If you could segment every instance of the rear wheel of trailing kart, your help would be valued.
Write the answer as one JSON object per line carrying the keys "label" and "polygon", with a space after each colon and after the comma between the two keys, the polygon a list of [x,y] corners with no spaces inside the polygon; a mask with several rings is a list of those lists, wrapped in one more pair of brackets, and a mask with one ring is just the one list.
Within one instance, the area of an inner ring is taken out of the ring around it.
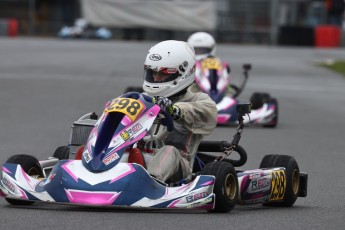
{"label": "rear wheel of trailing kart", "polygon": [[69,159],[69,148],[66,146],[62,146],[58,147],[55,151],[53,155],[54,158],[58,158],[60,160]]}
{"label": "rear wheel of trailing kart", "polygon": [[261,108],[266,101],[270,98],[270,94],[266,93],[262,93],[256,92],[255,93],[254,92],[250,98],[250,101],[252,105],[252,107],[251,108],[255,110],[256,109],[257,109]]}
{"label": "rear wheel of trailing kart", "polygon": [[262,204],[266,206],[285,207],[290,207],[294,204],[298,197],[299,189],[299,167],[296,161],[293,157],[286,155],[266,155],[263,159],[260,165],[260,168],[264,168],[283,167],[286,169],[286,188],[283,199],[282,201],[274,201],[267,203]]}
{"label": "rear wheel of trailing kart", "polygon": [[125,93],[132,92],[136,92],[143,93],[144,92],[142,87],[127,87],[124,92]]}
{"label": "rear wheel of trailing kart", "polygon": [[278,123],[279,113],[279,107],[278,102],[276,98],[269,98],[267,102],[270,104],[273,104],[275,107],[274,117],[270,122],[263,125],[263,127],[274,128],[276,127]]}
{"label": "rear wheel of trailing kart", "polygon": [[[35,157],[29,155],[21,154],[19,155],[15,155],[9,158],[6,162],[7,163],[19,164],[21,166],[25,173],[26,173],[30,176],[35,177],[43,177],[43,172],[41,167],[38,161]],[[13,205],[30,205],[34,203],[34,201],[18,200],[13,199],[9,198],[4,198],[8,201],[7,202]]]}
{"label": "rear wheel of trailing kart", "polygon": [[221,161],[216,161],[207,164],[201,171],[201,175],[212,175],[216,178],[213,191],[216,197],[215,206],[214,210],[208,210],[211,212],[223,213],[231,211],[234,208],[237,201],[238,193],[238,181],[236,172],[233,166],[229,163]]}

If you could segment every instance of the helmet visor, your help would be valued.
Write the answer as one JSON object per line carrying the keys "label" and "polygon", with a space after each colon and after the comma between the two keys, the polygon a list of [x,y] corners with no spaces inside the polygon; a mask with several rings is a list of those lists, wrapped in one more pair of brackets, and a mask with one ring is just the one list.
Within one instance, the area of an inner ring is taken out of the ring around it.
{"label": "helmet visor", "polygon": [[180,76],[179,72],[177,68],[161,68],[158,70],[157,68],[153,69],[146,66],[144,70],[144,80],[145,80],[150,83],[163,83],[172,81],[176,79]]}
{"label": "helmet visor", "polygon": [[207,54],[211,53],[212,49],[213,48],[205,47],[194,47],[195,53],[197,55]]}

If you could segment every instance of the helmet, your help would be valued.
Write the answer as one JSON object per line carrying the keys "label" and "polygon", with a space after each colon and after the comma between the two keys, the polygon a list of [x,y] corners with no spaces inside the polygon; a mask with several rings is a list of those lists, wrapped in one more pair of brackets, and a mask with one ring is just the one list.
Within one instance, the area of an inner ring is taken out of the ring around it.
{"label": "helmet", "polygon": [[216,44],[215,40],[211,34],[204,32],[196,32],[189,37],[187,41],[190,45],[194,48],[196,56],[196,59],[199,60],[203,59],[211,55],[214,56],[216,51]]}
{"label": "helmet", "polygon": [[[161,42],[150,48],[146,57],[144,65],[144,78],[143,89],[149,96],[159,96],[170,97],[180,92],[190,86],[194,82],[195,74],[195,56],[193,48],[184,41],[169,40]],[[158,80],[157,76],[165,76]]]}

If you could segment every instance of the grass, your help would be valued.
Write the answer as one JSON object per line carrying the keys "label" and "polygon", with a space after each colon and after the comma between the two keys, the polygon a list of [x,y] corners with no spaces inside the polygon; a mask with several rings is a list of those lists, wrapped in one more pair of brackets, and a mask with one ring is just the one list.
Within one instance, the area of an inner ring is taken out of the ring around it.
{"label": "grass", "polygon": [[320,63],[320,67],[321,66],[325,67],[335,72],[342,74],[344,77],[345,75],[345,60],[330,60],[322,63]]}

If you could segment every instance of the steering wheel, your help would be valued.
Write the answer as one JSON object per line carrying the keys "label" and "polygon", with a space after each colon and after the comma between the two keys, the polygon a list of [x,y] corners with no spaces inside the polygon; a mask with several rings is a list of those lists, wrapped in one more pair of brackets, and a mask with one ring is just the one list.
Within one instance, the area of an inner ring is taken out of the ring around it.
{"label": "steering wheel", "polygon": [[[148,95],[136,92],[129,92],[127,93],[122,95],[121,97],[137,99],[142,98],[140,99],[145,101],[153,104],[153,97],[149,96]],[[168,131],[171,132],[174,130],[174,125],[173,120],[170,114],[167,112],[163,110],[160,110],[160,113],[164,115],[164,117],[165,118],[161,119],[161,124],[165,126],[166,126]]]}

